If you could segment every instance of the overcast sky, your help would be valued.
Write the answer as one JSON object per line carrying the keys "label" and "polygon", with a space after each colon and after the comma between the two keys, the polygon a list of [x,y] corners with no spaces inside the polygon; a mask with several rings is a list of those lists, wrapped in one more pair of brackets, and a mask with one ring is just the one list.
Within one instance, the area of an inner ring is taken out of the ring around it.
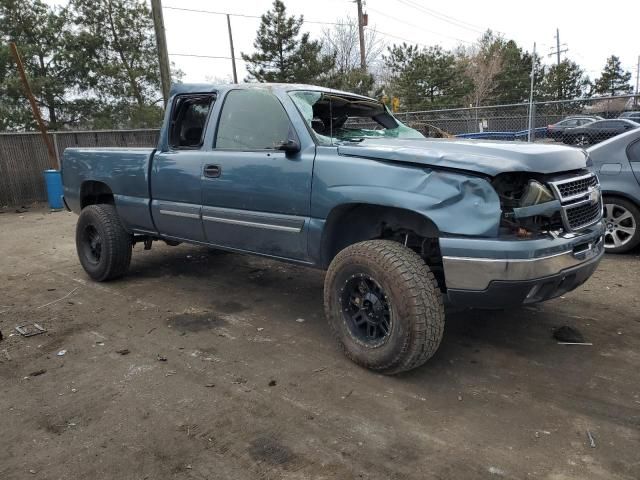
{"label": "overcast sky", "polygon": [[[638,35],[640,19],[640,0],[621,2],[613,8],[577,0],[537,0],[533,2],[486,0],[454,0],[443,2],[412,0],[365,0],[365,10],[369,15],[369,26],[378,30],[382,39],[389,44],[404,40],[426,46],[438,44],[445,48],[452,48],[464,41],[473,42],[487,28],[503,33],[506,38],[513,39],[529,52],[536,41],[538,51],[545,63],[556,62],[556,56],[547,56],[555,45],[556,28],[560,28],[560,40],[569,51],[564,54],[581,65],[592,79],[599,75],[609,54],[620,56],[624,68],[633,73],[632,82],[634,86],[640,45]],[[163,0],[168,49],[171,54],[189,54],[226,57],[230,55],[226,19],[225,15],[219,15],[175,10],[170,7],[259,16],[271,7],[272,0],[242,0],[226,1],[204,0]],[[324,29],[332,26],[312,22],[333,22],[348,15],[356,18],[356,4],[350,0],[284,0],[290,14],[304,15],[303,31],[309,31],[312,37],[319,37]],[[171,55],[171,61],[185,73],[184,82],[227,80],[231,78],[231,62],[227,59],[194,58]],[[239,80],[245,79],[246,69],[239,53],[251,53],[259,19],[236,16],[231,16]],[[65,0],[47,0],[51,3],[61,4]]]}
{"label": "overcast sky", "polygon": [[[369,15],[369,25],[386,34],[381,37],[390,44],[405,40],[424,45],[438,44],[446,48],[453,48],[462,41],[473,42],[487,27],[499,32],[528,50],[532,50],[534,41],[545,63],[556,62],[556,57],[547,56],[555,44],[556,27],[560,29],[560,39],[569,51],[564,54],[581,65],[592,79],[599,75],[607,57],[613,53],[619,56],[625,69],[633,73],[632,82],[634,86],[640,45],[637,35],[640,21],[640,1],[621,2],[616,8],[592,8],[593,3],[574,0],[537,0],[533,2],[458,0],[439,2],[415,0],[365,0],[365,10]],[[229,56],[226,16],[173,10],[167,7],[189,8],[247,15],[260,15],[270,8],[272,2],[268,0],[238,0],[230,1],[196,0],[164,0],[164,15],[169,52],[221,56]],[[356,17],[356,4],[349,0],[284,0],[290,14],[304,15],[305,20],[316,22],[333,22],[348,15]],[[228,78],[231,74],[231,60],[171,56],[171,60],[186,74],[185,81],[200,81]],[[259,19],[231,16],[236,54],[252,52]],[[322,29],[331,26],[305,22],[302,31],[309,31],[312,36],[320,36]],[[237,62],[239,80],[247,76],[244,62],[240,58]]]}

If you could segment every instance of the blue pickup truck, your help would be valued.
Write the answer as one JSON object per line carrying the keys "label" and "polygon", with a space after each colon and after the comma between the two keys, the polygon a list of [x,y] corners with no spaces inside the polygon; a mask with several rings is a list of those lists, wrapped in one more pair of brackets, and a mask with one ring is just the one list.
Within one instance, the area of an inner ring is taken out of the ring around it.
{"label": "blue pickup truck", "polygon": [[598,178],[590,171],[586,152],[565,146],[474,141],[425,139],[419,132],[399,122],[380,101],[350,93],[306,85],[246,84],[242,85],[178,85],[173,88],[157,148],[69,148],[64,153],[62,173],[66,206],[79,214],[76,232],[77,255],[88,276],[99,282],[123,276],[129,265],[134,244],[142,241],[147,249],[158,239],[172,245],[184,242],[261,256],[326,269],[324,308],[330,329],[348,357],[360,365],[391,375],[421,365],[436,352],[444,332],[444,302],[466,307],[501,308],[543,301],[577,288],[595,271],[603,253],[602,203]]}

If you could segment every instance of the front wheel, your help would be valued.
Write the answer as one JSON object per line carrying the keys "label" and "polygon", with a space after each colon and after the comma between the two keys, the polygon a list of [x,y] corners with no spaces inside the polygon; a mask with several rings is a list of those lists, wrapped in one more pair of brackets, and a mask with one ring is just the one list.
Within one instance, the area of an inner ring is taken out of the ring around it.
{"label": "front wheel", "polygon": [[434,276],[418,255],[408,248],[396,242],[385,240],[371,240],[351,245],[340,252],[330,264],[325,280],[324,291],[325,312],[332,332],[348,357],[361,366],[386,374],[394,374],[415,368],[426,362],[436,351],[442,339],[444,327],[444,310],[442,296]]}
{"label": "front wheel", "polygon": [[624,253],[631,250],[640,244],[640,209],[635,205],[627,200],[622,198],[606,196],[604,199],[604,217],[606,225],[606,229],[604,237],[605,245],[605,250],[610,253]]}
{"label": "front wheel", "polygon": [[132,246],[131,237],[122,225],[114,206],[109,204],[89,205],[83,209],[79,217],[76,229],[76,246],[79,259],[84,269],[91,278],[97,281],[105,281],[117,278],[125,274],[130,264]]}

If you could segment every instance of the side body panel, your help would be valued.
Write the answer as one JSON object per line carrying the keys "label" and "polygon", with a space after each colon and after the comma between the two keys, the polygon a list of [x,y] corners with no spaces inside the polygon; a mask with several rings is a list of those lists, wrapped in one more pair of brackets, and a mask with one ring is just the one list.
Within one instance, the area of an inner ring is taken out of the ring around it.
{"label": "side body panel", "polygon": [[590,148],[588,152],[593,165],[592,170],[598,175],[601,185],[603,194],[616,195],[627,198],[640,206],[640,162],[631,162],[627,152],[629,145],[640,141],[640,128]]}
{"label": "side body panel", "polygon": [[62,167],[62,175],[64,196],[68,205],[74,212],[79,213],[81,209],[80,196],[83,184],[88,181],[95,181],[104,183],[109,187],[114,195],[117,211],[126,228],[133,230],[155,231],[149,208],[150,197],[149,190],[149,168],[154,149],[144,148],[67,148],[64,153]]}

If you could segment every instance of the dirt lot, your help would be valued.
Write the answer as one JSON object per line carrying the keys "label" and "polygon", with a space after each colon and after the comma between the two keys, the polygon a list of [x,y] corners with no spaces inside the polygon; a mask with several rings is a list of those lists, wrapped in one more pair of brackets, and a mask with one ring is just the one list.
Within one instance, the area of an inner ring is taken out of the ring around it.
{"label": "dirt lot", "polygon": [[[506,312],[450,311],[441,349],[426,366],[394,378],[373,374],[347,362],[330,337],[322,314],[322,272],[234,254],[216,253],[199,247],[155,245],[149,252],[136,245],[130,276],[109,284],[91,283],[78,264],[73,241],[75,214],[41,210],[22,214],[0,214],[0,329],[6,338],[0,342],[0,479],[370,479],[470,479],[493,478],[595,479],[639,479],[640,473],[640,256],[607,256],[593,278],[577,291],[545,304]],[[551,337],[552,328],[562,325],[578,327],[593,346],[560,346]],[[9,336],[17,324],[34,322],[44,325],[49,333],[29,338]]]}

